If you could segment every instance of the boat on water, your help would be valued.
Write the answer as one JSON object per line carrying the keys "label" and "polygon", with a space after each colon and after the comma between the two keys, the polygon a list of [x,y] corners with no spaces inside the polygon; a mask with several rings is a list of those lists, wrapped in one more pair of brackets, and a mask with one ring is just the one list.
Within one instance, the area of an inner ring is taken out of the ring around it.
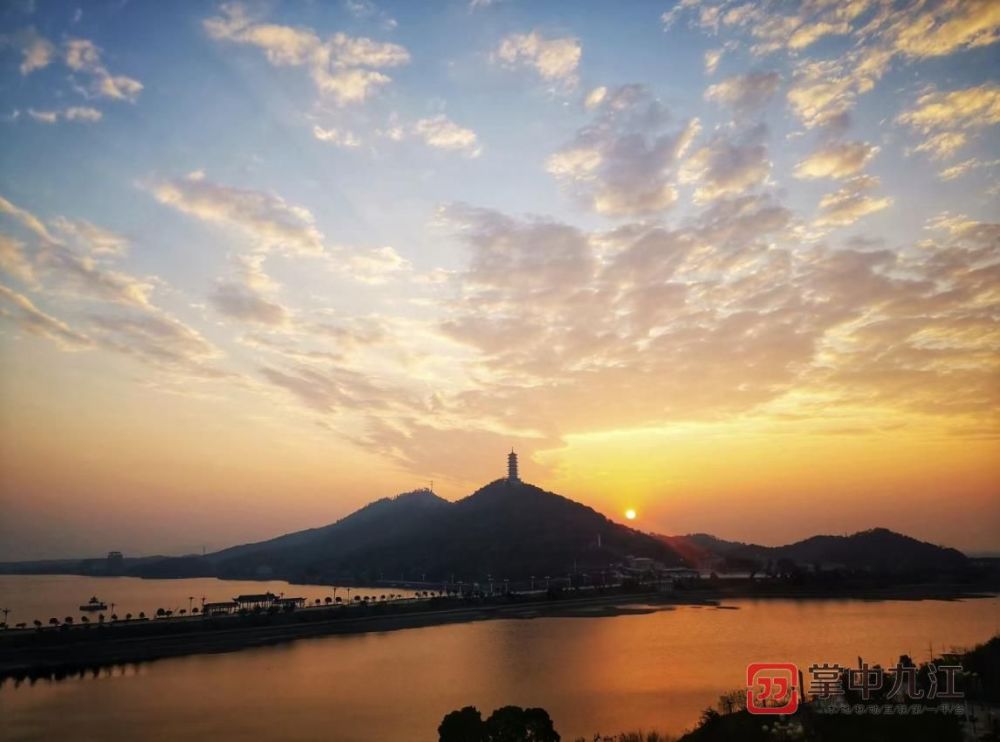
{"label": "boat on water", "polygon": [[89,611],[106,610],[107,606],[104,602],[100,600],[94,595],[87,603],[79,606],[79,610],[84,611]]}

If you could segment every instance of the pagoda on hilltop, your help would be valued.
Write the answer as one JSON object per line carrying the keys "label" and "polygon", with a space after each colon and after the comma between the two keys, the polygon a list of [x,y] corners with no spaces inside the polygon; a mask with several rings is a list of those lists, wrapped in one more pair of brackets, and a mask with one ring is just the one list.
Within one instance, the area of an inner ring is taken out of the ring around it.
{"label": "pagoda on hilltop", "polygon": [[507,481],[511,483],[519,483],[520,481],[518,473],[518,460],[517,455],[512,447],[512,449],[508,456],[508,474]]}

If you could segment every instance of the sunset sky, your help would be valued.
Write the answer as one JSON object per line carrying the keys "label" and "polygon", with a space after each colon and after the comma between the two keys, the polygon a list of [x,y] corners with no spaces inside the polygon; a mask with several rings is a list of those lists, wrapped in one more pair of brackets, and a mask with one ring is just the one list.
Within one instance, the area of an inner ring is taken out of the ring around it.
{"label": "sunset sky", "polygon": [[180,3],[19,1],[0,9],[0,559],[201,551],[331,522],[373,499],[427,485],[453,500],[504,474],[509,448],[519,450],[522,478],[586,503],[620,521],[635,508],[635,527],[672,535],[697,531],[767,544],[881,526],[972,551],[1000,551],[1000,42],[1000,3],[990,0],[892,2],[888,0],[583,2],[507,0]]}

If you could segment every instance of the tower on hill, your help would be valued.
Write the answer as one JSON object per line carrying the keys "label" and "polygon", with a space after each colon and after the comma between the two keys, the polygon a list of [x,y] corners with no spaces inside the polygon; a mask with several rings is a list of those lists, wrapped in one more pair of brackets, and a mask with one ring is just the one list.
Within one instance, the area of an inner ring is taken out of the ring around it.
{"label": "tower on hill", "polygon": [[512,449],[508,457],[508,482],[519,482],[517,453]]}

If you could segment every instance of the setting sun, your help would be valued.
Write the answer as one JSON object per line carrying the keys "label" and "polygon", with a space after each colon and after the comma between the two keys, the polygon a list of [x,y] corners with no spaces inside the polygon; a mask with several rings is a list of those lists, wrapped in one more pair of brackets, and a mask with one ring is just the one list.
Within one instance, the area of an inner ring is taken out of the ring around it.
{"label": "setting sun", "polygon": [[630,520],[634,520],[636,517],[636,511],[633,509],[629,509],[625,511],[625,515],[626,519]]}

